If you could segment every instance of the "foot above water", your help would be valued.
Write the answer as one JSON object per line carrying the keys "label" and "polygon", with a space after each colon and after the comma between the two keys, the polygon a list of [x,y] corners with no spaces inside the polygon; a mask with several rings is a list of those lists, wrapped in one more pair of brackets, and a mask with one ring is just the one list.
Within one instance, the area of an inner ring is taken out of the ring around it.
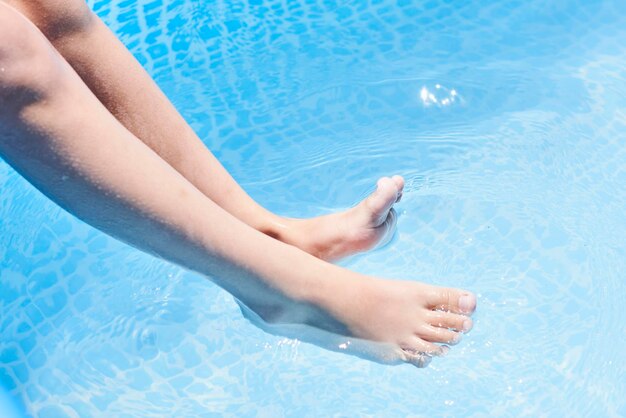
{"label": "foot above water", "polygon": [[402,196],[404,180],[400,175],[391,177],[384,177],[378,180],[376,190],[370,195],[354,207],[345,211],[328,215],[307,219],[290,219],[286,220],[284,227],[278,238],[307,252],[326,261],[336,261],[342,258],[361,252],[367,251],[377,246],[383,245],[391,239],[395,231],[397,216],[393,206]]}

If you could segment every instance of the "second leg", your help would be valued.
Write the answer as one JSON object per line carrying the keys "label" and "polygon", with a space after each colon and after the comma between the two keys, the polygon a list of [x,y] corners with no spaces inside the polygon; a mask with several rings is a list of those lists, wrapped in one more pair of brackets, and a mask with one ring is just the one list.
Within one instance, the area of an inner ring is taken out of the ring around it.
{"label": "second leg", "polygon": [[83,0],[4,0],[9,4],[19,10],[39,28],[110,112],[131,132],[153,150],[204,194],[227,211],[255,229],[280,240],[298,247],[322,259],[335,260],[357,252],[365,251],[387,241],[394,232],[396,217],[392,207],[401,195],[404,183],[400,176],[380,180],[376,191],[364,201],[348,211],[310,219],[292,219],[279,216],[263,208],[247,194],[206,147],[148,74],[99,18],[95,16]]}

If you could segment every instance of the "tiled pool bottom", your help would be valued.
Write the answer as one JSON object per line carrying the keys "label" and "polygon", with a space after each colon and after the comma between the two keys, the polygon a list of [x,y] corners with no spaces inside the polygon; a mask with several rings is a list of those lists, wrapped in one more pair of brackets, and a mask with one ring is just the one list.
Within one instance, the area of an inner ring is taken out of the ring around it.
{"label": "tiled pool bottom", "polygon": [[[148,69],[209,146],[252,195],[270,209],[291,216],[309,216],[350,206],[366,194],[380,175],[399,173],[407,178],[407,190],[399,208],[399,234],[390,246],[347,262],[348,267],[370,274],[469,288],[480,296],[475,328],[446,358],[435,360],[428,369],[382,366],[262,332],[242,318],[233,299],[205,279],[153,258],[109,238],[61,211],[2,163],[0,167],[0,382],[33,416],[128,417],[151,416],[315,417],[506,416],[626,417],[624,296],[626,176],[625,125],[626,76],[623,69],[624,6],[621,2],[502,2],[492,6],[476,2],[376,2],[348,7],[325,2],[254,3],[139,1],[90,2]],[[448,89],[436,102],[421,94],[423,87],[433,94]],[[453,88],[460,99],[443,105]]]}

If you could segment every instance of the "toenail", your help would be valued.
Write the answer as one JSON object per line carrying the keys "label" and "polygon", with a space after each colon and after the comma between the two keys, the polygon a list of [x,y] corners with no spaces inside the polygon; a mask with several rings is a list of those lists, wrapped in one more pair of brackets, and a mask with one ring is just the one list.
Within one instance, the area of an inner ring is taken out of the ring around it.
{"label": "toenail", "polygon": [[466,319],[463,323],[463,332],[467,332],[471,330],[473,325],[473,323],[471,319]]}
{"label": "toenail", "polygon": [[474,296],[470,294],[465,294],[467,295],[462,295],[459,299],[459,307],[461,311],[465,313],[469,313],[473,312],[475,305],[475,298]]}

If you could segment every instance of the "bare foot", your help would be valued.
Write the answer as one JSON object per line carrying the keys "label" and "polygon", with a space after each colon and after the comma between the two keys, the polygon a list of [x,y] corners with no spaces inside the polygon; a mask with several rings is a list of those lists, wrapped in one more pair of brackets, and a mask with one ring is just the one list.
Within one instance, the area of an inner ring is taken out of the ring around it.
{"label": "bare foot", "polygon": [[276,238],[295,246],[317,257],[327,261],[334,261],[356,253],[369,250],[378,245],[383,245],[391,239],[395,231],[397,216],[392,206],[401,198],[405,180],[400,176],[391,177],[382,177],[377,183],[377,189],[369,196],[354,207],[342,212],[309,219],[288,219],[281,221],[281,227],[278,231]]}
{"label": "bare foot", "polygon": [[298,338],[334,351],[339,351],[387,364],[410,363],[419,367],[426,367],[433,357],[447,354],[450,345],[459,343],[463,335],[472,329],[473,322],[470,316],[476,308],[476,298],[472,293],[457,289],[439,287],[417,282],[379,279],[350,272],[332,282],[339,285],[333,292],[325,292],[312,309],[294,305],[272,310],[268,317],[260,310],[254,309],[264,321],[255,321],[244,308],[244,314],[268,332]]}
{"label": "bare foot", "polygon": [[457,289],[439,287],[417,282],[375,279],[365,286],[364,297],[358,301],[357,316],[347,320],[348,326],[354,335],[367,340],[389,343],[395,350],[391,351],[392,355],[383,359],[389,362],[408,362],[420,367],[426,367],[433,356],[445,355],[449,349],[448,345],[454,345],[460,342],[463,334],[470,331],[474,325],[470,317],[476,307],[476,298],[472,293]]}

